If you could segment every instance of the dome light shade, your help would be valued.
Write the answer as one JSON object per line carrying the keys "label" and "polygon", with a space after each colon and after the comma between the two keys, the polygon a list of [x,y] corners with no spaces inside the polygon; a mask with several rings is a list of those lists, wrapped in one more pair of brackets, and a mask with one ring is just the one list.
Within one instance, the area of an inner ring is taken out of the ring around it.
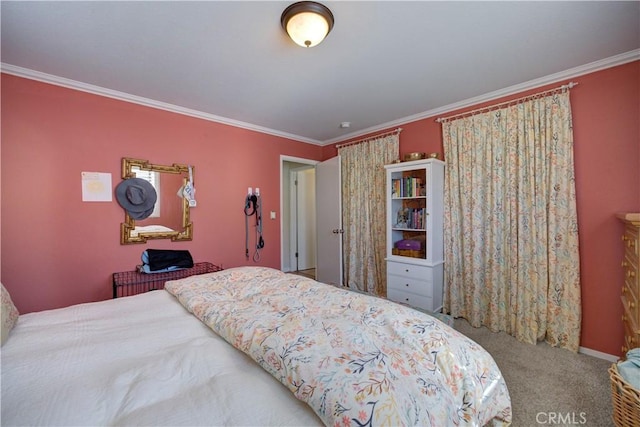
{"label": "dome light shade", "polygon": [[281,17],[281,23],[283,28],[294,42],[303,47],[312,47],[322,42],[333,27],[334,21],[333,15],[327,7],[319,3],[311,1],[303,1],[292,4],[285,9]]}

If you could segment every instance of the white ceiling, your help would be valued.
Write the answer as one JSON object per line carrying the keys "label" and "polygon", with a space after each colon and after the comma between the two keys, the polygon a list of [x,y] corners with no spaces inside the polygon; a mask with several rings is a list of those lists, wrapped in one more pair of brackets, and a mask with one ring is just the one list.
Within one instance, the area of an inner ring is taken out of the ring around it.
{"label": "white ceiling", "polygon": [[[153,1],[61,2],[1,1],[1,59],[3,71],[53,81],[91,91],[132,100],[321,145],[446,111],[472,100],[482,99],[535,82],[544,82],[591,63],[614,57],[637,59],[640,46],[640,2],[596,1],[552,1],[546,2],[326,1],[335,16],[335,26],[325,41],[316,47],[305,50],[288,39],[280,26],[280,14],[291,2],[261,1]],[[338,127],[344,121],[352,122],[349,130]]]}

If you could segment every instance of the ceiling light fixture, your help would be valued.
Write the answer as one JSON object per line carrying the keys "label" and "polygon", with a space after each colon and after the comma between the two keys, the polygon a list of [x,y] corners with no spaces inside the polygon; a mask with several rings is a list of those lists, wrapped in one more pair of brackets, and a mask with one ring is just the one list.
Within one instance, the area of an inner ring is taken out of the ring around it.
{"label": "ceiling light fixture", "polygon": [[294,42],[303,47],[312,47],[317,45],[324,40],[333,27],[334,23],[334,18],[332,12],[325,6],[319,3],[311,1],[302,1],[290,5],[283,12],[281,18],[281,23],[283,28]]}

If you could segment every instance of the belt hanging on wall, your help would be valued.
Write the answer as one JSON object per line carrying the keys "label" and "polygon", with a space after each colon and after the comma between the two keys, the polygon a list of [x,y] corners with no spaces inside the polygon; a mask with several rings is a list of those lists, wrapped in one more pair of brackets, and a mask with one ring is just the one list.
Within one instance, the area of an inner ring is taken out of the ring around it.
{"label": "belt hanging on wall", "polygon": [[256,220],[255,226],[256,228],[256,242],[255,251],[253,257],[253,261],[257,263],[260,258],[260,251],[264,246],[265,244],[262,233],[262,210],[259,189],[256,188],[255,194],[250,189],[245,199],[244,211],[245,217],[245,256],[248,260],[250,255],[249,244],[249,217],[254,216],[255,214]]}

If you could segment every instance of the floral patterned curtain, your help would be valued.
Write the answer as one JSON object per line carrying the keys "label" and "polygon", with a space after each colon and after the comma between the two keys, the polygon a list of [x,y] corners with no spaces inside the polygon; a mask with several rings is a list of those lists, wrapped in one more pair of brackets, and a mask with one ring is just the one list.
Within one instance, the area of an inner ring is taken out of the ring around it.
{"label": "floral patterned curtain", "polygon": [[360,143],[339,148],[338,153],[341,157],[343,227],[344,231],[343,242],[344,282],[348,287],[381,296],[386,296],[386,266],[385,262],[386,240],[385,198],[386,176],[384,166],[399,158],[399,134],[395,133]]}
{"label": "floral patterned curtain", "polygon": [[534,343],[544,339],[551,345],[577,351],[579,347],[581,316],[580,274],[573,152],[573,141],[569,93],[566,89],[562,92],[534,98],[506,107],[443,123],[444,152],[447,163],[445,179],[445,309],[456,317],[465,317],[475,328],[483,325],[494,331],[504,331],[525,342]]}

